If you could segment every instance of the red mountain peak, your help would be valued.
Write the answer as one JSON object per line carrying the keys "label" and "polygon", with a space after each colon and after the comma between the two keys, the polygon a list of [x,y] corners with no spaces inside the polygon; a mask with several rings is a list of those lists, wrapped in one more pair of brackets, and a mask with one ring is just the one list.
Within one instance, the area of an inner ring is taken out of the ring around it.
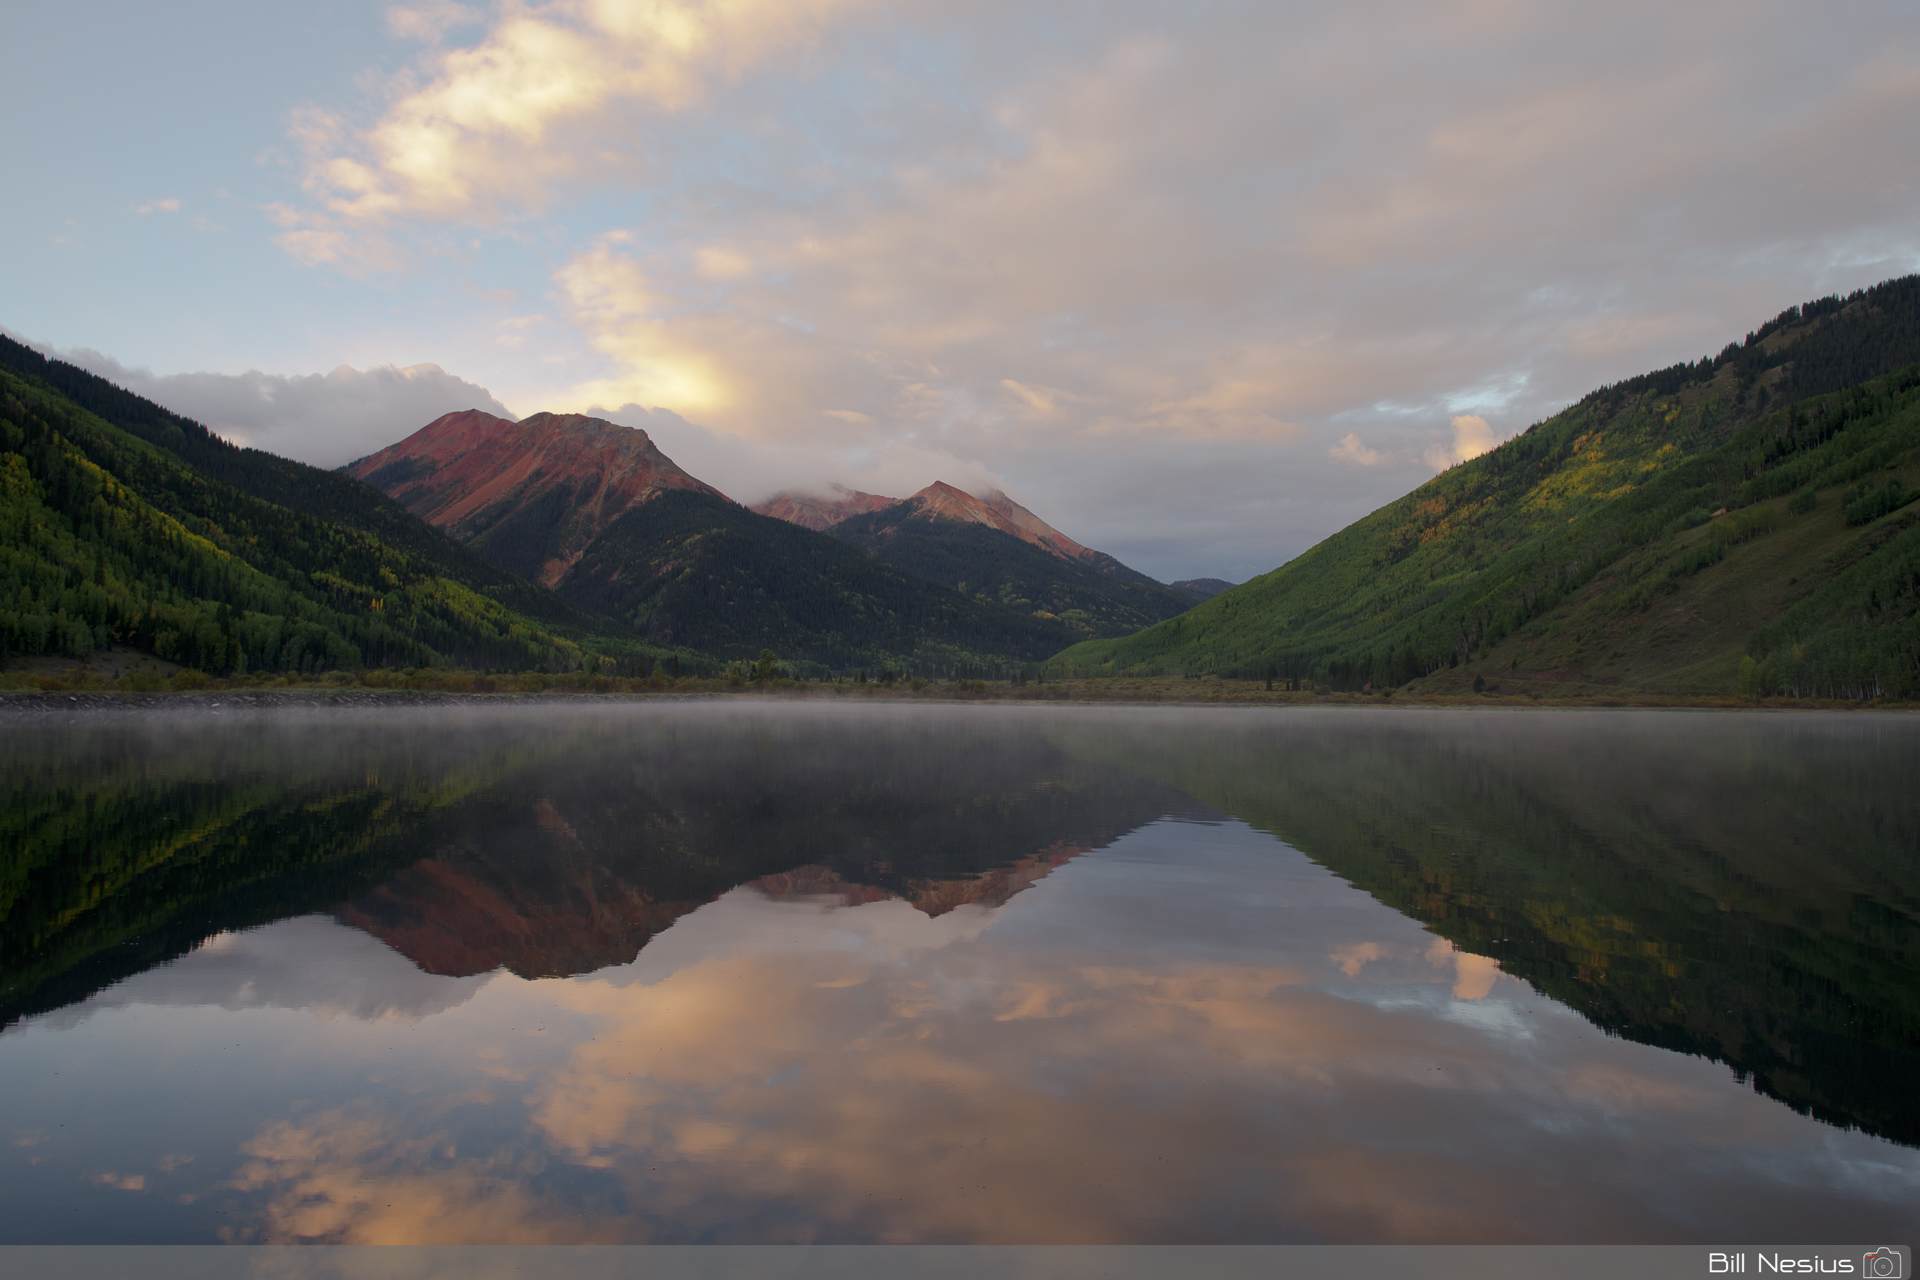
{"label": "red mountain peak", "polygon": [[837,484],[831,486],[828,495],[813,494],[797,491],[784,491],[750,507],[752,511],[818,531],[824,530],[844,519],[895,504],[899,499],[851,490]]}
{"label": "red mountain peak", "polygon": [[1060,533],[1001,491],[991,490],[983,497],[977,497],[945,482],[936,481],[907,500],[918,505],[919,513],[931,518],[942,518],[983,524],[1036,546],[1066,560],[1087,559],[1097,554]]}
{"label": "red mountain peak", "polygon": [[405,439],[348,466],[348,473],[380,488],[423,519],[464,541],[473,539],[536,502],[553,505],[555,490],[564,489],[558,542],[536,572],[544,586],[556,584],[595,537],[629,508],[666,490],[685,489],[726,497],[678,467],[657,448],[645,431],[578,414],[539,413],[517,422],[475,410],[445,414]]}

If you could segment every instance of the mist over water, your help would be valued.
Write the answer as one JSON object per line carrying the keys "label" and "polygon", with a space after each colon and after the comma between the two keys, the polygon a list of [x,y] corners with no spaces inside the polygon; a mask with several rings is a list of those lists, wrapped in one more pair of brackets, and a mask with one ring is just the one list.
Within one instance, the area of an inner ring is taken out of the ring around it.
{"label": "mist over water", "polygon": [[786,705],[730,702],[259,715],[226,711],[105,724],[1,727],[0,1242],[1682,1242],[1912,1238],[1920,1213],[1920,724],[1899,717],[1575,712],[1495,713]]}

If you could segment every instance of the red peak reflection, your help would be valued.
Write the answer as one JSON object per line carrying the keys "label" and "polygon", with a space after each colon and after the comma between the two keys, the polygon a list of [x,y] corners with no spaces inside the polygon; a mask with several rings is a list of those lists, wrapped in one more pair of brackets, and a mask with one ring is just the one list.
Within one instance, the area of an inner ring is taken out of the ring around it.
{"label": "red peak reflection", "polygon": [[909,880],[905,894],[853,881],[825,866],[811,865],[753,880],[747,886],[779,902],[814,902],[825,906],[844,907],[901,898],[930,917],[938,917],[963,905],[1000,906],[1069,861],[1092,850],[1092,844],[1059,841],[1031,855],[969,877]]}

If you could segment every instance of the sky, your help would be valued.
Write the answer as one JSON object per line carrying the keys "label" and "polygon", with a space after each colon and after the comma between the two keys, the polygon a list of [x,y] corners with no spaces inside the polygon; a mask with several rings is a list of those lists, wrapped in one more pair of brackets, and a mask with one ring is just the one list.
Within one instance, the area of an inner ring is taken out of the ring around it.
{"label": "sky", "polygon": [[1160,578],[1248,578],[1609,382],[1714,352],[1788,306],[1920,270],[1920,12],[1908,1],[1845,3],[1436,0],[1220,3],[780,0],[549,0],[545,3],[68,3],[0,12],[6,201],[0,203],[0,325],[245,442],[328,467],[365,455],[456,409],[589,412],[646,429],[679,464],[741,501],[834,483],[901,497],[939,478],[975,491],[1000,487],[1070,536]]}

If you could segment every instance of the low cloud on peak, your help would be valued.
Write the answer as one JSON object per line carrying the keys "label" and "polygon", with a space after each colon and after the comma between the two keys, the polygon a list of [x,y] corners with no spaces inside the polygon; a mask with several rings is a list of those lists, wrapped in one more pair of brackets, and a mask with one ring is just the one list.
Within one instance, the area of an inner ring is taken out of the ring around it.
{"label": "low cloud on peak", "polygon": [[17,337],[48,356],[67,361],[205,425],[230,441],[324,467],[337,467],[396,442],[447,412],[476,408],[503,417],[514,417],[487,389],[429,364],[379,366],[364,370],[342,365],[325,374],[283,375],[251,370],[240,375],[203,372],[162,375],[129,366],[92,349],[58,350]]}

